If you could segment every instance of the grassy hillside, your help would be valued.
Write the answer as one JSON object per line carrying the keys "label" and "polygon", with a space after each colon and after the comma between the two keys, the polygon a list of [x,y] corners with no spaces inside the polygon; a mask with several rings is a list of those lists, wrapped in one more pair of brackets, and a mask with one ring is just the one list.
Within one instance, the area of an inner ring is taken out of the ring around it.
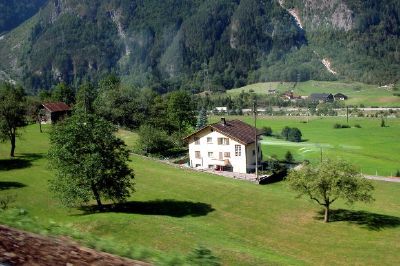
{"label": "grassy hillside", "polygon": [[379,87],[378,85],[370,85],[358,82],[352,82],[334,81],[330,82],[326,81],[308,81],[296,84],[292,82],[274,82],[258,83],[235,89],[229,90],[227,92],[228,94],[237,95],[243,91],[247,92],[252,91],[259,94],[267,94],[269,89],[275,89],[280,92],[284,92],[290,90],[294,90],[295,94],[304,96],[308,96],[312,93],[330,93],[335,94],[340,92],[350,97],[346,102],[347,105],[358,105],[363,104],[367,106],[394,107],[400,107],[400,97],[392,95],[397,92],[391,89],[383,87]]}
{"label": "grassy hillside", "polygon": [[[136,186],[137,190],[124,211],[101,213],[86,213],[80,210],[62,208],[47,190],[47,182],[53,175],[48,169],[45,155],[48,148],[48,137],[46,133],[40,134],[37,126],[29,126],[23,133],[22,139],[17,142],[17,154],[20,161],[17,165],[8,159],[8,144],[0,144],[0,194],[7,192],[17,194],[16,206],[24,208],[42,224],[51,227],[58,224],[79,230],[83,237],[94,235],[104,239],[112,246],[121,247],[141,247],[157,250],[163,254],[185,254],[200,244],[212,249],[225,265],[342,265],[347,263],[370,265],[378,264],[395,265],[400,259],[399,249],[400,227],[400,184],[375,182],[376,190],[374,194],[376,201],[370,205],[358,204],[351,208],[339,201],[333,208],[349,211],[337,211],[333,218],[334,222],[327,224],[323,223],[318,213],[319,207],[304,199],[296,199],[295,194],[289,191],[284,183],[262,186],[203,173],[199,173],[173,167],[133,155],[131,164],[136,174]],[[18,186],[11,188],[4,182],[17,182]]]}

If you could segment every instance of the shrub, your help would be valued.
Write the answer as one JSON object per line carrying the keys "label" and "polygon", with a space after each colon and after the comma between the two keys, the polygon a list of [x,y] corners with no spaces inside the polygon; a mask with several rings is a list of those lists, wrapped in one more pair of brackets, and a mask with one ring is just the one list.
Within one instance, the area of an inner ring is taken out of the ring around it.
{"label": "shrub", "polygon": [[158,129],[150,125],[142,125],[139,129],[139,138],[137,147],[140,152],[146,154],[155,154],[163,152],[170,149],[174,146],[172,141],[169,136],[165,131]]}
{"label": "shrub", "polygon": [[16,201],[16,195],[6,194],[0,196],[0,209],[4,210],[8,209],[10,205]]}
{"label": "shrub", "polygon": [[395,175],[396,177],[400,177],[400,170],[397,170],[397,171]]}
{"label": "shrub", "polygon": [[381,122],[381,127],[386,127],[385,121],[382,117]]}
{"label": "shrub", "polygon": [[349,128],[351,127],[347,124],[343,124],[335,123],[333,127],[334,129]]}
{"label": "shrub", "polygon": [[290,128],[287,126],[286,126],[282,129],[281,133],[282,137],[286,140],[290,139],[289,138],[289,136]]}
{"label": "shrub", "polygon": [[262,128],[263,132],[263,135],[266,136],[272,136],[272,131],[271,127],[264,127]]}
{"label": "shrub", "polygon": [[285,155],[285,161],[288,163],[292,163],[294,160],[294,158],[291,152],[289,151],[287,151]]}
{"label": "shrub", "polygon": [[359,128],[361,128],[361,125],[359,124],[355,124],[354,127]]}
{"label": "shrub", "polygon": [[333,127],[334,129],[338,129],[342,128],[341,124],[337,123],[335,123]]}
{"label": "shrub", "polygon": [[213,255],[211,250],[207,248],[200,246],[193,251],[188,255],[186,260],[189,265],[208,266],[217,266],[221,265],[220,260],[219,258]]}
{"label": "shrub", "polygon": [[297,128],[291,128],[289,132],[289,136],[288,140],[294,142],[301,142],[302,138],[302,134],[300,130]]}
{"label": "shrub", "polygon": [[300,130],[297,128],[290,128],[286,126],[286,127],[283,128],[281,134],[284,139],[289,141],[296,142],[301,142],[302,138],[302,134]]}

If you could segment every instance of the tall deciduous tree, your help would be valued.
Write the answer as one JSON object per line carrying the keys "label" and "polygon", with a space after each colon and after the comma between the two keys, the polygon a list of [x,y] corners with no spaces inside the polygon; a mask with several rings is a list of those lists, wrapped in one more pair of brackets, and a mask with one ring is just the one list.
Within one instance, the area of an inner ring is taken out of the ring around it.
{"label": "tall deciduous tree", "polygon": [[316,167],[309,165],[304,166],[300,171],[292,170],[287,178],[290,187],[299,193],[299,197],[305,195],[325,208],[324,222],[329,222],[329,216],[330,206],[339,198],[344,199],[348,204],[352,204],[357,201],[369,202],[373,200],[371,193],[374,188],[370,181],[361,177],[361,176],[354,166],[345,161],[326,160]]}
{"label": "tall deciduous tree", "polygon": [[91,83],[87,82],[86,82],[79,87],[76,97],[76,103],[75,108],[83,111],[86,113],[93,113],[95,112],[94,103],[96,99],[97,95],[97,90]]}
{"label": "tall deciduous tree", "polygon": [[52,100],[55,101],[63,102],[69,105],[73,104],[75,101],[75,95],[73,89],[66,84],[65,83],[61,83],[57,85],[52,92]]}
{"label": "tall deciduous tree", "polygon": [[51,147],[49,152],[49,156],[52,167],[56,170],[56,176],[51,182],[50,188],[61,200],[64,205],[69,206],[76,206],[88,202],[93,199],[96,200],[100,208],[102,205],[102,199],[111,200],[117,202],[125,201],[134,190],[134,185],[132,181],[134,174],[127,164],[129,157],[129,152],[122,140],[118,139],[115,135],[116,128],[108,122],[94,115],[80,113],[78,112],[63,123],[55,127],[50,135]]}
{"label": "tall deciduous tree", "polygon": [[15,150],[16,146],[17,129],[26,125],[25,115],[26,111],[26,104],[25,93],[22,87],[16,86],[6,83],[1,85],[0,86],[0,140],[9,140],[11,144],[10,156],[14,157]]}
{"label": "tall deciduous tree", "polygon": [[195,126],[196,120],[195,114],[194,105],[191,100],[191,97],[188,92],[184,91],[175,91],[170,94],[168,98],[167,112],[169,120],[177,127],[180,137],[182,136],[182,132],[185,126]]}

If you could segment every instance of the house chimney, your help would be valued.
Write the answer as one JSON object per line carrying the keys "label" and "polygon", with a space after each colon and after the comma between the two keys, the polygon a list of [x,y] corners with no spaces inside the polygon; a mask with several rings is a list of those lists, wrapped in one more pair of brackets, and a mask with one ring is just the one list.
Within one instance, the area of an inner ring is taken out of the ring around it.
{"label": "house chimney", "polygon": [[226,121],[225,117],[222,117],[221,119],[221,123],[224,125],[226,125]]}

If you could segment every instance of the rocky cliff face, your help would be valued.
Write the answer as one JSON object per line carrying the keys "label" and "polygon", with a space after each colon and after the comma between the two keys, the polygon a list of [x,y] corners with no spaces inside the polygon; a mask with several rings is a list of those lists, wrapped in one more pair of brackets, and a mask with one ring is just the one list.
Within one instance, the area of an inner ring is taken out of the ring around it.
{"label": "rocky cliff face", "polygon": [[299,17],[304,23],[306,30],[310,31],[314,31],[318,30],[322,28],[332,28],[337,30],[341,30],[348,31],[354,29],[354,12],[349,8],[344,0],[297,0],[293,1],[289,0],[287,1],[281,0],[282,5],[290,10],[294,10],[298,11]]}

